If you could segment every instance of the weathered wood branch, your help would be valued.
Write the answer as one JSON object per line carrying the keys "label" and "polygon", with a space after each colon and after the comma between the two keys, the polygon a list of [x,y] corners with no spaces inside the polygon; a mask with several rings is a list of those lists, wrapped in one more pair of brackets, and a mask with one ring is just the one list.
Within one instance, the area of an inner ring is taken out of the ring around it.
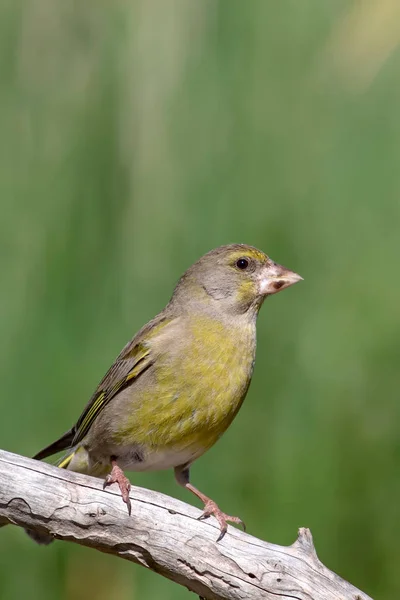
{"label": "weathered wood branch", "polygon": [[184,586],[209,600],[275,600],[279,599],[312,600],[371,600],[368,596],[332,572],[320,562],[316,555],[310,530],[300,529],[298,537],[292,546],[285,547],[267,543],[230,527],[222,542],[216,543],[219,531],[215,520],[197,521],[200,510],[163,494],[136,487],[131,488],[132,516],[129,517],[118,491],[110,488],[103,492],[101,480],[63,470],[56,467],[0,450],[0,524],[11,523],[60,540],[67,540],[118,556],[142,565]]}

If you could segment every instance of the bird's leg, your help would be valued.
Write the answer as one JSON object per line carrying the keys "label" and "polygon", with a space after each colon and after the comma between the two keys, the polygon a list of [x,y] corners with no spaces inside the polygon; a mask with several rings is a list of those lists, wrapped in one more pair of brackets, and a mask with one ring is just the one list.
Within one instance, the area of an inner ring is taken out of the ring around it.
{"label": "bird's leg", "polygon": [[106,478],[103,485],[103,490],[109,485],[114,483],[118,483],[121,493],[123,501],[126,503],[128,510],[128,514],[131,515],[131,502],[129,496],[131,485],[129,480],[124,474],[121,468],[118,466],[116,457],[112,456],[111,459],[112,470]]}
{"label": "bird's leg", "polygon": [[199,520],[205,519],[213,515],[217,520],[220,526],[220,534],[217,541],[220,541],[224,536],[227,531],[227,523],[230,522],[241,525],[245,531],[246,527],[243,521],[238,517],[228,515],[221,511],[216,502],[209,498],[190,483],[189,478],[189,467],[175,467],[175,477],[178,484],[186,488],[198,497],[204,504],[204,510],[202,514],[199,518]]}

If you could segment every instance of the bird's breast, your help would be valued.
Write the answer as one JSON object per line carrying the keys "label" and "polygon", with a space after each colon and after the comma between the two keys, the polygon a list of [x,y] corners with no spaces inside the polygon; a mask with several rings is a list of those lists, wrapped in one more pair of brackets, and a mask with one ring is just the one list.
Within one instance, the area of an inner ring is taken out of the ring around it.
{"label": "bird's breast", "polygon": [[185,324],[181,339],[174,339],[174,344],[158,350],[158,354],[151,377],[153,383],[143,390],[130,416],[130,434],[135,441],[156,448],[171,448],[186,449],[193,454],[200,454],[215,443],[232,421],[238,411],[245,396],[251,379],[254,364],[256,340],[254,324],[245,324],[232,326],[204,317],[198,317]]}

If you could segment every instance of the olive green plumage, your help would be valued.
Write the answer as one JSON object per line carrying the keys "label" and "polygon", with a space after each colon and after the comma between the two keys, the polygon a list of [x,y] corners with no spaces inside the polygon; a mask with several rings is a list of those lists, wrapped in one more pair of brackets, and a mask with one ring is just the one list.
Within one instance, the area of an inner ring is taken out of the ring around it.
{"label": "olive green plumage", "polygon": [[213,445],[228,427],[239,410],[249,386],[253,370],[256,346],[256,317],[265,297],[301,280],[298,275],[278,265],[257,249],[243,245],[229,245],[211,251],[194,264],[181,278],[170,301],[164,310],[140,330],[122,351],[99,385],[75,426],[59,440],[36,455],[40,459],[64,449],[71,449],[59,466],[96,475],[106,475],[113,467],[135,471],[175,468],[178,481],[188,486],[188,469],[191,463]]}

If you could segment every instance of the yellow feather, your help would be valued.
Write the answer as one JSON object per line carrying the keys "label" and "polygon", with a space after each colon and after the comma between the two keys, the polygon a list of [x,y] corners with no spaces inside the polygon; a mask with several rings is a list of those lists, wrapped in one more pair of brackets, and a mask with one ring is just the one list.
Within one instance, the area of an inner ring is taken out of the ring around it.
{"label": "yellow feather", "polygon": [[145,391],[127,411],[124,425],[114,432],[113,442],[123,444],[141,444],[145,447],[182,449],[191,448],[198,456],[213,445],[228,427],[237,413],[246,394],[252,373],[255,352],[247,350],[254,347],[255,326],[251,325],[241,326],[239,339],[237,330],[211,317],[201,315],[191,319],[187,343],[187,351],[175,358],[167,357],[158,359],[155,371],[155,384],[151,391]]}
{"label": "yellow feather", "polygon": [[66,469],[74,456],[75,452],[72,452],[66,456],[58,465],[59,468],[63,468]]}

